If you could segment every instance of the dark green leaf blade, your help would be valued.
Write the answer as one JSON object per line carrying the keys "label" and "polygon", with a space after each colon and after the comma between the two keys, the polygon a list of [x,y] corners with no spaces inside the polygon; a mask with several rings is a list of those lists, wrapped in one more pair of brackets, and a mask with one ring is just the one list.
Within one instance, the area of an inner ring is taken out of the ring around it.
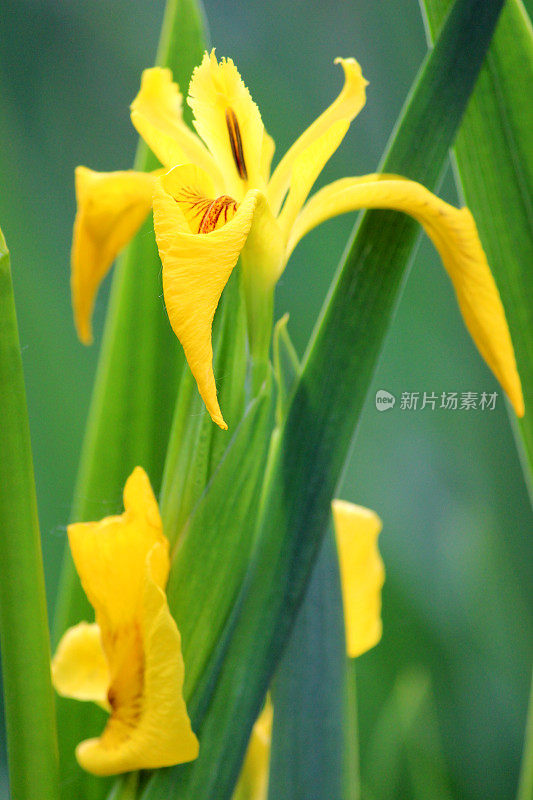
{"label": "dark green leaf blade", "polygon": [[[322,798],[329,800],[359,798],[357,741],[351,738],[357,727],[355,698],[349,690],[349,681],[354,678],[347,663],[343,607],[336,544],[333,535],[326,535],[315,563],[306,593],[287,646],[277,670],[271,691],[274,708],[269,785],[269,800]],[[273,341],[273,361],[278,391],[276,415],[278,426],[282,424],[290,397],[301,371],[297,356],[288,331],[288,314],[275,325]]]}
{"label": "dark green leaf blade", "polygon": [[346,704],[348,699],[346,651],[343,611],[337,552],[334,536],[331,531],[325,537],[315,564],[306,594],[293,628],[292,634],[279,665],[273,682],[272,695],[274,715],[269,783],[269,800],[341,800],[345,799],[346,714]]}
{"label": "dark green leaf blade", "polygon": [[[465,199],[473,213],[505,306],[523,389],[526,413],[517,423],[519,449],[523,454],[524,475],[531,491],[533,487],[533,152],[533,106],[529,99],[533,82],[533,30],[526,10],[520,0],[507,0],[455,145],[456,173]],[[533,797],[533,687],[532,683],[518,793],[520,800]],[[423,0],[429,37],[435,36],[448,5],[448,0]]]}

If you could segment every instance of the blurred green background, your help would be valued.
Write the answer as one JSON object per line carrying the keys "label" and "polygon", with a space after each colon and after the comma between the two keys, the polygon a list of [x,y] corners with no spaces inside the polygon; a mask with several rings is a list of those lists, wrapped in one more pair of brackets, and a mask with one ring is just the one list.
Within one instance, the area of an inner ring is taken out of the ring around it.
{"label": "blurred green background", "polygon": [[[344,478],[342,497],[375,508],[384,520],[381,547],[387,569],[383,643],[357,662],[362,772],[366,798],[425,798],[424,774],[431,776],[435,798],[502,800],[515,796],[533,651],[532,521],[528,498],[501,392],[495,411],[400,410],[401,392],[499,391],[465,331],[446,276],[428,242],[422,243],[373,385]],[[72,324],[69,291],[69,250],[74,208],[73,169],[78,163],[102,170],[130,168],[137,140],[127,110],[137,91],[141,70],[153,63],[164,0],[94,0],[2,0],[0,11],[0,222],[11,250],[30,415],[49,602],[53,605],[83,429],[90,399],[109,282],[99,296],[95,317],[96,345],[87,350],[77,342]],[[373,171],[427,47],[417,1],[313,0],[306,2],[207,0],[206,7],[212,41],[219,55],[233,56],[281,153],[335,96],[342,80],[333,60],[336,55],[355,55],[369,81],[368,103],[319,181]],[[330,222],[301,243],[279,285],[276,309],[290,312],[290,330],[301,354],[355,218]],[[386,389],[398,397],[394,410],[378,412],[373,401],[376,389]],[[458,200],[449,176],[441,191],[447,200]],[[7,792],[4,761],[0,769],[0,790]]]}

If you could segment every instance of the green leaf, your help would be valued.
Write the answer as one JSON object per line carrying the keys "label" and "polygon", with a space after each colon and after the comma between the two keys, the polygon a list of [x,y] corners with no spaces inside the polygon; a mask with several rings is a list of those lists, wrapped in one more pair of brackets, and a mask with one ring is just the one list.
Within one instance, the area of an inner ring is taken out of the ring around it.
{"label": "green leaf", "polygon": [[[184,358],[180,347],[170,328],[162,298],[160,262],[153,234],[153,223],[150,217],[119,260],[115,270],[89,418],[83,448],[71,517],[75,521],[91,520],[120,511],[125,480],[135,466],[140,464],[147,470],[156,494],[160,488],[165,452]],[[101,711],[88,705],[58,698],[58,723],[62,785],[70,797],[79,794],[88,800],[100,798],[106,792],[108,782],[82,773],[74,758],[75,745],[84,737],[96,735],[102,730],[105,718]],[[205,45],[202,13],[197,0],[168,0],[158,55],[158,63],[169,66],[180,84],[186,87],[194,67],[200,62]],[[80,586],[69,552],[66,548],[54,627],[56,642],[67,627],[85,619],[93,619],[93,613]],[[157,165],[155,158],[141,142],[135,161],[135,169],[150,170]]]}
{"label": "green leaf", "polygon": [[[533,83],[533,33],[530,19],[520,0],[507,0],[455,145],[456,169],[459,184],[468,205],[474,214],[482,242],[501,294],[510,328],[524,395],[526,414],[516,424],[526,482],[533,491],[533,297],[531,289],[533,285],[533,105],[523,99],[529,97]],[[530,800],[533,796],[533,686],[532,682],[518,792],[518,800]],[[429,34],[435,36],[449,0],[424,0]]]}
{"label": "green leaf", "polygon": [[9,254],[3,235],[0,230],[0,560],[1,568],[0,591],[0,642],[6,718],[11,796],[17,800],[58,800],[59,794],[57,749],[54,704],[50,675],[50,652],[42,560],[30,438],[21,355],[12,285]]}
{"label": "green leaf", "polygon": [[331,531],[325,537],[315,564],[306,595],[299,612],[289,641],[275,675],[272,691],[274,714],[269,785],[269,800],[319,800],[342,800],[345,796],[345,759],[347,684],[347,663],[342,600],[337,552],[334,536]]}
{"label": "green leaf", "polygon": [[[416,224],[397,214],[372,212],[363,216],[348,256],[337,276],[309,348],[270,469],[256,545],[239,599],[220,643],[211,660],[209,679],[203,682],[189,704],[195,730],[200,734],[201,756],[192,764],[170,770],[166,782],[149,783],[143,795],[144,800],[169,797],[171,786],[176,798],[192,800],[230,799],[252,727],[295,618],[329,518],[329,507],[385,336],[395,308],[402,281],[417,237]],[[457,0],[434,51],[428,56],[398,126],[382,169],[407,175],[434,187],[438,180],[496,24],[503,0]]]}
{"label": "green leaf", "polygon": [[[356,677],[347,661],[344,625],[344,615],[336,543],[331,532],[325,538],[313,568],[307,591],[293,628],[290,639],[275,675],[272,690],[274,713],[269,783],[269,800],[322,798],[329,800],[359,797],[357,739],[352,736],[357,728],[355,695],[349,690]],[[278,426],[282,424],[292,391],[301,371],[297,356],[287,329],[288,319],[288,313],[275,325],[273,340],[273,361],[278,391],[276,415]]]}

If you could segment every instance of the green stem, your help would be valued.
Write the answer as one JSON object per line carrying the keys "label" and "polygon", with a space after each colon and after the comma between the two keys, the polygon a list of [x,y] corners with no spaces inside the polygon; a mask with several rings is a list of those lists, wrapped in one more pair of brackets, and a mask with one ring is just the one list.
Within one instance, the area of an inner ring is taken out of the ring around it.
{"label": "green stem", "polygon": [[241,258],[244,293],[246,304],[246,309],[251,362],[252,396],[257,396],[265,380],[268,371],[273,325],[274,286],[265,287],[262,282],[256,279],[256,271],[253,263],[243,254]]}
{"label": "green stem", "polygon": [[55,715],[50,674],[50,654],[44,581],[30,439],[22,365],[8,251],[0,230],[0,420],[0,560],[1,568],[0,591],[0,629],[11,795],[18,800],[57,800],[59,793]]}

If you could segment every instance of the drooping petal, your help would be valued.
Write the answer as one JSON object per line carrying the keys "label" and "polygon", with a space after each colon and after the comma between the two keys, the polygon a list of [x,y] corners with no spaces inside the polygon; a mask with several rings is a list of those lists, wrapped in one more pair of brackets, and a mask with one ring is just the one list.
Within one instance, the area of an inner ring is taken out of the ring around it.
{"label": "drooping petal", "polygon": [[194,123],[197,131],[207,145],[223,174],[225,191],[240,202],[248,188],[263,188],[262,168],[263,138],[264,128],[259,111],[232,60],[223,58],[218,62],[213,49],[210,54],[205,53],[202,63],[194,70],[189,89],[188,101],[194,113]]}
{"label": "drooping petal", "polygon": [[348,655],[352,658],[359,656],[379,642],[382,633],[381,610],[381,590],[384,580],[384,568],[377,546],[377,539],[382,526],[381,520],[373,511],[341,500],[334,500],[332,504],[335,532],[339,556]]}
{"label": "drooping petal", "polygon": [[54,687],[60,695],[83,701],[92,701],[109,710],[107,697],[110,681],[109,667],[102,647],[100,627],[95,623],[82,622],[68,629],[60,640],[52,662],[52,679]]}
{"label": "drooping petal", "polygon": [[345,59],[337,58],[334,63],[340,63],[344,71],[344,86],[336,100],[318,117],[296,141],[287,152],[276,168],[268,185],[267,194],[268,200],[274,214],[278,213],[286,192],[289,186],[295,160],[317,139],[323,136],[330,127],[340,120],[344,120],[349,124],[363,107],[366,101],[365,87],[369,84],[362,76],[361,69],[357,61],[352,58]]}
{"label": "drooping petal", "polygon": [[[112,712],[104,732],[99,738],[84,741],[76,748],[76,755],[81,767],[94,774],[110,775],[138,769],[153,769],[182,763],[195,759],[199,751],[198,741],[192,730],[183,696],[184,666],[179,632],[168,608],[166,597],[159,584],[159,562],[167,556],[163,543],[156,543],[147,557],[144,579],[138,635],[142,643],[141,660],[137,660],[136,651],[125,647],[123,661],[111,685],[109,695]],[[119,639],[124,632],[119,629],[116,634]]]}
{"label": "drooping petal", "polygon": [[157,561],[153,563],[154,580],[162,589],[166,584],[169,569],[168,554],[168,543],[163,534],[159,510],[146,473],[138,466],[127,480],[124,491],[124,511],[122,515],[108,517],[98,522],[75,523],[68,527],[68,536],[73,559],[84,590],[96,613],[96,619],[100,626],[105,653],[114,629],[127,627],[136,619],[143,592],[147,555],[156,543],[163,545]]}
{"label": "drooping petal", "polygon": [[237,785],[232,800],[267,800],[268,792],[269,767],[273,717],[273,705],[268,694],[262,711],[254,725]]}
{"label": "drooping petal", "polygon": [[131,105],[131,119],[134,126],[164,166],[168,168],[185,163],[196,164],[210,174],[216,183],[222,182],[220,172],[213,158],[197,135],[193,133],[183,120],[182,111],[182,97],[177,84],[172,81],[171,71],[166,68],[155,67],[143,71],[140,91]]}
{"label": "drooping petal", "polygon": [[412,216],[422,225],[437,249],[454,287],[463,319],[479,351],[507,394],[517,415],[521,417],[524,413],[524,402],[512,344],[503,306],[478,235],[474,219],[467,208],[457,209],[441,200],[418,183],[400,178],[387,179],[382,176],[368,176],[354,179],[343,179],[317,192],[306,205],[296,220],[287,247],[287,258],[301,238],[310,230],[323,221],[337,215],[362,208],[381,208],[402,211]]}
{"label": "drooping petal", "polygon": [[192,234],[189,225],[179,205],[159,181],[154,198],[154,225],[158,247],[163,266],[163,286],[165,301],[171,325],[182,345],[189,365],[198,385],[199,391],[213,420],[222,428],[226,428],[218,403],[212,365],[213,356],[211,338],[212,321],[222,292],[237,261],[249,232],[256,207],[261,196],[257,191],[249,192],[239,207],[234,217],[221,227],[205,234]]}
{"label": "drooping petal", "polygon": [[75,325],[80,339],[85,345],[92,342],[91,317],[98,288],[119,252],[135,234],[150,210],[154,183],[154,175],[132,171],[99,173],[84,167],[78,167],[75,172],[77,211],[74,227],[71,261],[71,288]]}

